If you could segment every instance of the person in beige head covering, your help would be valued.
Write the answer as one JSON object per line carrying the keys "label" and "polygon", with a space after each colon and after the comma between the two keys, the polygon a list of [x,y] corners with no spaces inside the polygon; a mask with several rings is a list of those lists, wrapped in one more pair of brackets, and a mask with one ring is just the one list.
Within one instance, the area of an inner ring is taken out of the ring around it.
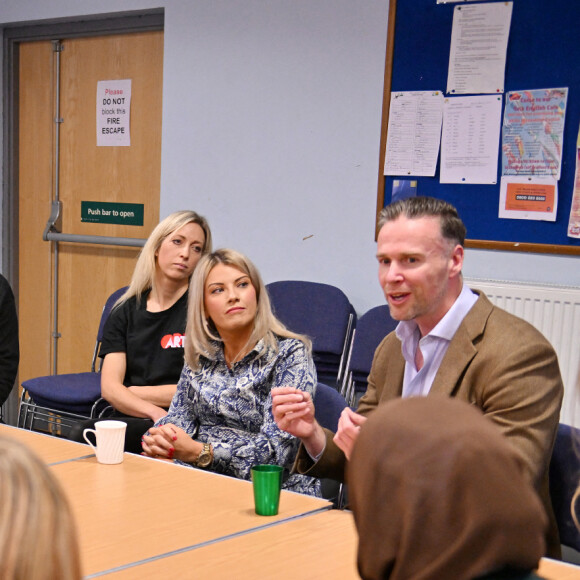
{"label": "person in beige head covering", "polygon": [[546,516],[539,498],[524,476],[523,466],[516,452],[497,428],[475,407],[456,399],[435,396],[396,399],[379,407],[362,427],[348,467],[349,496],[359,536],[358,569],[363,579],[416,580],[468,580],[476,578],[538,578],[530,572],[536,568],[545,551]]}

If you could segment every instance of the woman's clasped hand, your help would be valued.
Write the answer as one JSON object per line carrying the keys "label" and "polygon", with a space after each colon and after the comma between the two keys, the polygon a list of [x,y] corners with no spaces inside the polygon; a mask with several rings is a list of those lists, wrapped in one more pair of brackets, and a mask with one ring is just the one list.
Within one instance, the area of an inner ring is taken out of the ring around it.
{"label": "woman's clasped hand", "polygon": [[201,451],[203,445],[196,442],[182,429],[174,425],[170,424],[151,428],[143,438],[142,446],[145,454],[160,459],[166,459],[170,460],[177,459],[186,463],[193,463]]}

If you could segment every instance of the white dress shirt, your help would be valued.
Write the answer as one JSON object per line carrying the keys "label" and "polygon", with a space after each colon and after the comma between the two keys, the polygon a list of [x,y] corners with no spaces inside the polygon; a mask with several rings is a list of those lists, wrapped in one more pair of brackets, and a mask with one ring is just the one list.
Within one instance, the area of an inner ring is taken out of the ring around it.
{"label": "white dress shirt", "polygon": [[[402,341],[402,353],[406,362],[405,366],[402,397],[424,396],[429,393],[435,377],[449,346],[450,342],[464,318],[478,299],[478,295],[464,284],[460,294],[450,309],[434,328],[426,336],[421,337],[419,328],[415,320],[401,321],[397,326],[395,331],[397,336]],[[415,359],[417,347],[420,348],[423,359],[423,365],[419,371],[416,366]]]}

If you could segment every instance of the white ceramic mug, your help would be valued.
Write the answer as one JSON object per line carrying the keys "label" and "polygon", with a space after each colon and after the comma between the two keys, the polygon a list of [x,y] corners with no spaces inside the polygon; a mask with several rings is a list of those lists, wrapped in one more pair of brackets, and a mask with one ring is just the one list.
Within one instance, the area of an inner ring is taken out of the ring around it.
{"label": "white ceramic mug", "polygon": [[[85,429],[83,432],[83,437],[95,452],[98,462],[104,464],[115,464],[122,463],[123,459],[126,423],[114,420],[103,420],[95,423],[95,429]],[[94,433],[96,440],[96,447],[89,439],[87,433]]]}

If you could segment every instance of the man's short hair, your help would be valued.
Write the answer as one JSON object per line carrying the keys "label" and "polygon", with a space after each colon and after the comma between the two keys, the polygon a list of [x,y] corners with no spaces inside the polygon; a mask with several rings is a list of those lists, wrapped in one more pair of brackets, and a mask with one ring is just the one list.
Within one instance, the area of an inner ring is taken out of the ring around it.
{"label": "man's short hair", "polygon": [[422,196],[417,196],[394,202],[384,207],[379,214],[378,223],[380,230],[386,222],[397,220],[401,215],[410,220],[425,217],[440,217],[441,231],[443,237],[459,245],[464,246],[466,233],[466,228],[453,205],[443,200],[435,198]]}

